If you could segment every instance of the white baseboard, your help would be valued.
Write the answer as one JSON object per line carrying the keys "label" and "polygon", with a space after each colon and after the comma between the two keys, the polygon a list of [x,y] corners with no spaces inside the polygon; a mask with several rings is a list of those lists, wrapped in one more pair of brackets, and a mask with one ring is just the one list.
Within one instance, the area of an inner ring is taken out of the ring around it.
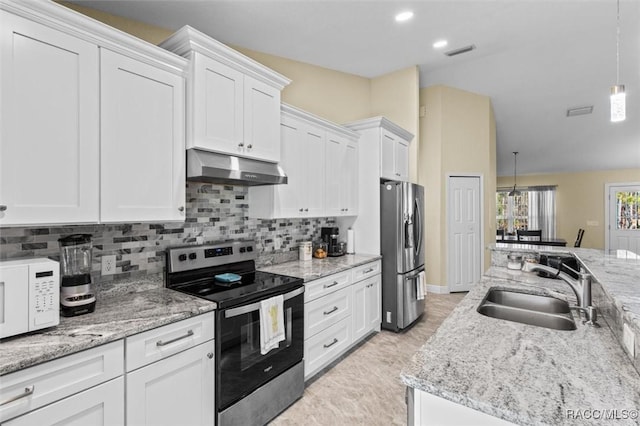
{"label": "white baseboard", "polygon": [[427,285],[427,292],[431,293],[440,294],[450,294],[449,290],[447,286],[435,285]]}

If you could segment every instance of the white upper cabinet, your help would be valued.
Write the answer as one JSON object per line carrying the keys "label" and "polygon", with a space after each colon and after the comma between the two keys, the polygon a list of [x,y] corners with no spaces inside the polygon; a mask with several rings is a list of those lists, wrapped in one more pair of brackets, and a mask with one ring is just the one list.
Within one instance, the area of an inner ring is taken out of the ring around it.
{"label": "white upper cabinet", "polygon": [[184,220],[185,188],[184,101],[184,79],[176,74],[101,48],[101,218],[102,222]]}
{"label": "white upper cabinet", "polygon": [[162,47],[191,60],[191,76],[187,91],[188,104],[187,115],[187,148],[196,148],[273,162],[280,161],[280,102],[282,89],[289,84],[290,80],[202,33],[186,25],[160,45]]}
{"label": "white upper cabinet", "polygon": [[380,177],[392,180],[409,181],[409,142],[401,137],[385,129],[381,129],[380,140]]}
{"label": "white upper cabinet", "polygon": [[40,224],[184,220],[184,143],[185,76],[189,61],[95,21],[53,2],[30,2],[3,0],[0,4],[2,25],[0,55],[1,125],[0,148],[0,226]]}
{"label": "white upper cabinet", "polygon": [[40,24],[0,10],[1,31],[0,103],[0,206],[0,226],[21,224],[98,222],[99,194],[97,190],[99,178],[98,155],[99,91],[98,46]]}
{"label": "white upper cabinet", "polygon": [[288,183],[284,185],[249,187],[249,216],[260,218],[285,218],[330,216],[356,214],[357,198],[357,134],[325,120],[289,105],[283,104],[281,123],[281,160],[279,164],[287,175]]}
{"label": "white upper cabinet", "polygon": [[357,196],[358,166],[358,145],[354,140],[329,131],[327,134],[326,155],[326,194],[325,199],[327,216],[352,216],[357,215],[357,207],[358,203]]}

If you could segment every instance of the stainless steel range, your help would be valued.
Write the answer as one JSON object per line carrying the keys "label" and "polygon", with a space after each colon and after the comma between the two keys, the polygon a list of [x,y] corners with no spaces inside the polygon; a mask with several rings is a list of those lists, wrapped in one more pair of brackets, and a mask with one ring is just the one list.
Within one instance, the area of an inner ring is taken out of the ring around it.
{"label": "stainless steel range", "polygon": [[[303,395],[304,386],[303,353],[304,327],[303,279],[257,271],[255,269],[256,250],[254,242],[232,242],[216,244],[173,248],[167,251],[166,287],[217,302],[215,343],[216,349],[216,403],[218,425],[260,425],[265,424]],[[261,302],[279,295],[284,297],[283,307],[284,339],[273,349],[264,354],[261,345],[261,331],[260,310]]]}

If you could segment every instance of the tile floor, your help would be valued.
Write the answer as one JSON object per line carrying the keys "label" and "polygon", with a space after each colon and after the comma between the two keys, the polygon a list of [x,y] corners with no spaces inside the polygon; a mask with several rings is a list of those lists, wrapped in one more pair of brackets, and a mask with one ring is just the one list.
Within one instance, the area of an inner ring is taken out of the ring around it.
{"label": "tile floor", "polygon": [[274,420],[270,425],[406,425],[405,389],[399,378],[401,370],[418,348],[424,344],[463,297],[466,293],[442,294],[431,294],[427,296],[426,313],[421,320],[405,333],[397,334],[383,330],[371,338],[336,365],[306,387],[303,397]]}

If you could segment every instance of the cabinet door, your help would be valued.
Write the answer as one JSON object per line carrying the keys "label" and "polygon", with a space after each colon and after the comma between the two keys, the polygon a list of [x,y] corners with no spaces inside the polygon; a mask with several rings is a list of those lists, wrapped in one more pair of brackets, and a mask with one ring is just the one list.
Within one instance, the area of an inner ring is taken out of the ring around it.
{"label": "cabinet door", "polygon": [[184,220],[185,186],[184,106],[184,78],[105,49],[101,49],[101,222],[161,221]]}
{"label": "cabinet door", "polygon": [[395,169],[395,153],[396,139],[394,135],[382,128],[380,138],[380,177],[393,180],[398,180]]}
{"label": "cabinet door", "polygon": [[214,356],[215,350],[214,341],[211,340],[200,345],[127,374],[126,395],[126,420],[128,425],[147,425],[151,426],[170,425],[206,425],[210,426],[215,423],[214,376],[215,367]]}
{"label": "cabinet door", "polygon": [[277,163],[280,159],[280,110],[281,106],[279,90],[265,84],[249,76],[244,76],[244,150],[242,154],[249,157]]}
{"label": "cabinet door", "polygon": [[380,330],[381,318],[381,276],[379,275],[366,281],[366,307],[367,313],[366,315],[368,323],[367,329],[370,331],[376,330]]}
{"label": "cabinet door", "polygon": [[[305,130],[304,124],[296,120],[283,118],[281,126],[282,139],[281,144],[281,159],[280,164],[282,168],[287,175],[288,181],[287,185],[279,185],[275,187],[276,195],[277,198],[274,204],[274,217],[295,217],[299,216],[303,205],[304,189],[304,164],[300,160],[305,155],[303,146]],[[259,190],[267,191],[271,188],[259,188]]]}
{"label": "cabinet door", "polygon": [[395,147],[395,175],[397,176],[397,180],[409,181],[409,142],[402,139],[398,138]]}
{"label": "cabinet door", "polygon": [[6,206],[5,211],[0,211],[0,225],[97,222],[98,218],[99,92],[98,49],[95,45],[0,10],[0,38],[2,42],[0,54],[0,123],[0,205]]}
{"label": "cabinet door", "polygon": [[4,423],[5,426],[58,425],[78,426],[95,425],[121,425],[125,424],[124,413],[124,380],[122,376],[112,380],[23,415]]}
{"label": "cabinet door", "polygon": [[346,183],[344,180],[344,162],[346,141],[339,136],[331,133],[327,133],[326,150],[326,167],[325,208],[326,216],[340,216],[344,215],[343,194],[343,187]]}
{"label": "cabinet door", "polygon": [[369,330],[369,320],[367,316],[367,291],[368,281],[362,281],[352,285],[353,303],[352,317],[353,329],[353,340],[356,342],[366,335]]}
{"label": "cabinet door", "polygon": [[357,215],[358,205],[358,143],[350,141],[346,143],[342,170],[344,174],[344,182],[342,186],[342,204],[345,209],[344,214],[350,216]]}
{"label": "cabinet door", "polygon": [[243,110],[244,78],[243,74],[229,67],[198,53],[193,53],[193,83],[190,89],[192,100],[193,109],[190,113],[190,135],[188,147],[196,147],[212,151],[224,152],[234,155],[242,154],[244,138]]}
{"label": "cabinet door", "polygon": [[325,188],[326,182],[325,171],[325,158],[326,136],[325,132],[321,129],[317,128],[307,128],[304,137],[304,150],[299,158],[300,163],[304,165],[305,181],[301,190],[304,195],[304,215],[310,217],[319,217],[325,215]]}

